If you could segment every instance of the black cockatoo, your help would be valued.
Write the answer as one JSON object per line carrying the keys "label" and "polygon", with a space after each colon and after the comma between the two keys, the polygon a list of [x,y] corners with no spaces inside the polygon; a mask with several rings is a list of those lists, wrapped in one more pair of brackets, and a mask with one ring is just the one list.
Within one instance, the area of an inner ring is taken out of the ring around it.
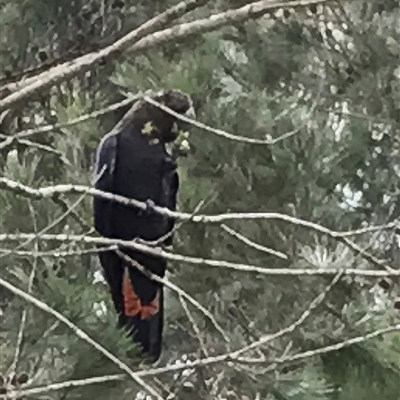
{"label": "black cockatoo", "polygon": [[[130,113],[134,110],[133,115],[124,122],[125,117],[113,130],[102,139],[97,149],[94,180],[95,188],[148,203],[148,208],[144,210],[96,197],[93,201],[94,225],[99,234],[107,238],[130,240],[138,238],[145,241],[156,241],[163,237],[161,245],[172,245],[173,234],[167,235],[174,228],[174,221],[155,212],[152,206],[156,205],[176,210],[179,179],[176,160],[180,150],[186,150],[187,124],[158,107],[147,102],[140,102]],[[131,266],[114,251],[99,251],[99,257],[105,279],[109,286],[115,308],[118,315],[119,325],[125,327],[135,342],[139,344],[147,357],[154,362],[160,358],[162,346],[163,316],[163,288],[161,284],[151,279]],[[178,91],[167,91],[152,98],[179,114],[193,116],[194,112],[190,98]],[[119,250],[154,274],[164,278],[167,264],[164,259],[127,248]]]}

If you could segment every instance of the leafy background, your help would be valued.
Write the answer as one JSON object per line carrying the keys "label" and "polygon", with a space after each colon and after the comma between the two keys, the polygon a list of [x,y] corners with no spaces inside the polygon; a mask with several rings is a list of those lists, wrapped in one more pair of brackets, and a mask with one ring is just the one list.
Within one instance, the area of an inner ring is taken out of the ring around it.
{"label": "leafy background", "polygon": [[[4,116],[0,128],[2,136],[46,124],[63,123],[122,100],[126,92],[178,88],[193,96],[198,121],[238,136],[263,139],[285,138],[269,146],[230,140],[211,132],[193,127],[190,138],[192,154],[178,166],[181,175],[180,210],[191,212],[200,204],[202,214],[257,211],[282,213],[318,223],[338,232],[397,221],[400,213],[400,89],[400,47],[399,6],[396,1],[360,0],[276,11],[261,18],[166,44],[134,56],[128,52],[56,87]],[[399,399],[400,337],[398,332],[266,371],[270,361],[286,352],[293,354],[340,342],[399,322],[399,314],[394,305],[399,294],[399,279],[346,278],[337,283],[324,301],[299,328],[261,348],[249,357],[265,356],[265,362],[219,363],[182,374],[162,374],[147,381],[181,399],[352,400]],[[331,280],[322,276],[271,276],[171,261],[167,277],[206,307],[230,337],[230,347],[203,314],[189,305],[190,319],[175,292],[167,290],[164,363],[224,353],[252,342],[264,334],[276,332],[294,322]],[[3,85],[20,79],[28,70],[38,71],[108,45],[159,12],[175,4],[171,1],[5,1],[1,2],[0,61]],[[36,240],[22,246],[3,242],[0,255],[1,277],[26,290],[33,270],[32,294],[56,309],[129,366],[143,369],[133,347],[117,329],[106,287],[97,279],[99,267],[94,253],[78,254],[93,249],[80,243],[61,244]],[[225,225],[253,241],[288,255],[288,261],[250,247],[219,226],[187,222],[178,230],[174,253],[274,268],[377,268],[341,242],[295,225],[273,220],[234,220]],[[0,369],[4,376],[17,361],[16,370],[29,373],[29,387],[120,372],[117,367],[54,318],[1,288]],[[1,175],[33,187],[67,183],[90,185],[94,151],[100,139],[120,118],[121,110],[103,116],[29,137],[30,143],[15,141],[0,150]],[[80,196],[34,201],[4,190],[0,192],[0,224],[2,233],[32,232],[92,234],[91,198]],[[134,399],[139,390],[133,381],[126,379],[28,396],[33,399]],[[395,269],[400,265],[400,237],[388,229],[353,238],[358,244]],[[208,2],[191,13],[192,20],[247,3],[245,1]],[[17,344],[22,311],[27,313],[21,346]],[[71,205],[74,213],[62,216]]]}

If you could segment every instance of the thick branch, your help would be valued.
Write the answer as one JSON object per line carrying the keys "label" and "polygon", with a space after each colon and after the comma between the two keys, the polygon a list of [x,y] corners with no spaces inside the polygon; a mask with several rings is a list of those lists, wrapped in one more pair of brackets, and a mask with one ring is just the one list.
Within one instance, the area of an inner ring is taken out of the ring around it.
{"label": "thick branch", "polygon": [[24,87],[17,84],[13,87],[7,86],[8,91],[17,91],[9,95],[0,101],[0,112],[5,110],[31,96],[41,90],[46,89],[75,76],[82,72],[91,68],[99,61],[114,57],[129,48],[132,52],[137,52],[194,34],[215,30],[225,25],[236,23],[252,18],[257,18],[275,9],[284,8],[303,7],[316,4],[324,3],[328,0],[269,1],[265,0],[251,3],[243,7],[213,15],[209,17],[178,25],[171,28],[152,33],[161,26],[187,12],[188,7],[193,8],[198,6],[199,1],[193,1],[183,2],[147,22],[138,28],[111,45],[98,52],[85,55],[73,61],[54,68],[47,72],[28,79]]}
{"label": "thick branch", "polygon": [[[319,224],[304,220],[284,214],[271,212],[230,213],[211,215],[176,212],[164,207],[154,206],[154,211],[160,214],[183,221],[191,221],[197,223],[202,223],[219,224],[227,221],[238,220],[278,220],[283,221],[319,232],[335,238],[344,238],[378,231],[392,229],[399,224],[395,222],[384,225],[367,227],[349,231],[334,231]],[[146,203],[133,199],[128,198],[81,185],[65,184],[45,187],[36,189],[4,177],[0,177],[0,188],[5,189],[30,198],[38,200],[52,197],[58,194],[86,194],[92,196],[99,197],[144,210],[148,207]]]}
{"label": "thick branch", "polygon": [[95,66],[96,62],[118,56],[123,51],[142,38],[154,32],[190,11],[206,3],[206,0],[187,0],[181,2],[162,13],[147,21],[138,28],[129,33],[111,45],[97,52],[93,52],[77,58],[75,60],[61,64],[47,71],[27,79],[22,82],[10,84],[3,87],[1,91],[12,92],[4,100],[0,101],[0,112],[6,109],[39,91],[50,87],[75,76]]}

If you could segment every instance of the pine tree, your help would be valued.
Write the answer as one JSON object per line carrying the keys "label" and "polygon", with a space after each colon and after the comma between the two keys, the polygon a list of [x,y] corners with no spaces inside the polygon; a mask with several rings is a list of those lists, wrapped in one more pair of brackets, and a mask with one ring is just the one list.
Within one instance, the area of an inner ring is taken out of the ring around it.
{"label": "pine tree", "polygon": [[[181,89],[193,97],[198,120],[215,129],[191,128],[191,153],[179,166],[181,181],[179,210],[209,215],[240,212],[272,212],[319,224],[334,233],[399,222],[399,66],[399,6],[395,1],[362,1],[280,10],[249,21],[146,50],[132,58],[128,54],[56,87],[55,92],[5,116],[1,128],[3,136],[57,121],[59,128],[0,147],[2,176],[34,188],[69,183],[89,186],[93,153],[101,137],[119,120],[122,109],[66,127],[62,124],[120,101],[124,94],[171,88]],[[312,351],[343,342],[397,324],[399,315],[393,304],[399,292],[397,279],[356,276],[340,277],[328,292],[334,275],[272,275],[170,261],[168,278],[211,312],[224,334],[202,313],[171,290],[167,291],[164,363],[191,360],[232,352],[295,323],[321,292],[327,295],[302,323],[282,335],[240,355],[245,359],[224,361],[197,368],[144,378],[166,396],[172,390],[178,398],[218,399],[317,400],[395,399],[399,398],[400,352],[399,331],[312,356]],[[278,218],[245,220],[235,219],[216,224],[185,222],[178,230],[173,252],[203,259],[223,260],[273,269],[343,269],[376,270],[381,263],[398,270],[400,249],[398,234],[388,228],[343,238]],[[44,240],[38,236],[28,244],[3,242],[1,255],[2,278],[47,303],[134,370],[145,370],[133,345],[118,331],[107,290],[102,282],[94,283],[99,269],[93,246]],[[15,81],[26,68],[42,68],[55,60],[72,58],[112,42],[173,2],[115,2],[103,9],[100,2],[41,3],[28,1],[25,5],[7,2],[2,6],[5,31],[0,59],[6,81]],[[2,318],[1,373],[26,371],[30,379],[27,387],[121,373],[117,366],[53,317],[0,287]],[[64,196],[42,199],[24,198],[14,191],[0,191],[1,231],[7,233],[93,234],[89,196]],[[107,382],[48,392],[53,399],[110,398],[133,399],[139,391],[137,384],[127,377]],[[225,9],[243,6],[243,1],[209,3],[189,14],[194,19]],[[295,355],[309,351],[311,356],[297,359]],[[24,329],[19,322],[26,311]],[[32,30],[24,26],[31,20]]]}

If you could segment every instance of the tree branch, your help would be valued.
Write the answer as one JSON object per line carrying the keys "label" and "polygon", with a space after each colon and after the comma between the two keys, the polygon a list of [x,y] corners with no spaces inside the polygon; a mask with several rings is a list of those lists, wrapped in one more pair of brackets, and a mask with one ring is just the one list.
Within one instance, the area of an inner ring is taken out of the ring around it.
{"label": "tree branch", "polygon": [[287,327],[274,334],[266,335],[262,336],[259,340],[253,342],[247,346],[245,346],[235,352],[231,353],[231,357],[239,360],[239,356],[243,353],[255,348],[259,347],[288,333],[291,333],[301,325],[321,303],[325,300],[326,296],[342,277],[344,271],[342,270],[337,273],[332,280],[326,287],[324,291],[319,294],[309,305],[308,307],[301,315],[297,320]]}
{"label": "tree branch", "polygon": [[[159,400],[164,400],[152,387],[148,385],[127,365],[116,357],[93,339],[63,315],[35,297],[16,287],[0,277],[0,285],[4,287],[16,295],[45,312],[52,315],[64,324],[74,332],[76,336],[85,341],[101,353],[125,372],[137,383],[145,390]],[[8,393],[7,397],[10,398]]]}
{"label": "tree branch", "polygon": [[[349,240],[348,237],[383,230],[393,229],[400,224],[396,221],[380,226],[371,226],[361,229],[342,232],[332,230],[319,224],[286,215],[279,213],[228,213],[216,215],[206,215],[175,212],[163,207],[154,206],[154,211],[166,216],[183,221],[191,221],[197,223],[209,223],[220,224],[226,221],[235,220],[279,220],[324,234],[343,243],[353,251],[360,255],[379,268],[383,268],[392,273],[393,269],[387,265],[385,260],[380,260],[370,254]],[[18,182],[5,178],[0,178],[0,187],[33,199],[52,198],[57,194],[65,193],[86,194],[99,197],[144,210],[148,207],[145,203],[132,199],[80,185],[60,185],[52,186],[36,189],[26,186]]]}
{"label": "tree branch", "polygon": [[[357,336],[339,343],[308,351],[299,353],[293,356],[286,356],[272,360],[272,364],[263,372],[273,371],[281,364],[294,362],[305,359],[339,350],[346,347],[373,339],[377,337],[400,331],[400,324],[398,324],[374,331],[364,335]],[[33,388],[18,392],[12,392],[7,395],[0,396],[2,400],[16,395],[23,396],[33,395],[74,387],[78,387],[93,384],[114,381],[123,380],[126,375],[119,374],[100,376],[86,379],[63,382]],[[193,362],[189,362],[184,364],[174,364],[148,370],[140,371],[136,373],[139,377],[149,376],[153,376],[165,373],[170,373],[200,366],[204,366],[217,363],[225,360],[220,360],[221,356],[215,356],[200,359]]]}
{"label": "tree branch", "polygon": [[[19,244],[16,248],[13,249],[14,251],[19,249],[27,245],[32,241],[33,241],[41,236],[51,229],[56,226],[62,221],[70,214],[71,214],[78,205],[82,202],[83,198],[81,195],[79,199],[75,201],[75,203],[68,207],[69,208],[65,211],[58,217],[52,221],[45,227],[39,232],[36,232],[34,236],[30,239],[28,239],[23,243]],[[4,255],[0,255],[0,260],[4,257],[9,254],[2,254]]]}
{"label": "tree branch", "polygon": [[289,260],[288,259],[287,255],[283,253],[269,248],[265,246],[259,244],[253,241],[242,235],[238,232],[232,229],[226,225],[225,224],[221,224],[221,228],[229,234],[234,237],[248,246],[265,253],[272,255],[274,255],[282,259],[287,260]]}
{"label": "tree branch", "polygon": [[91,119],[93,119],[123,107],[142,97],[142,95],[137,95],[135,96],[130,96],[122,101],[117,103],[112,104],[106,108],[87,114],[81,116],[70,120],[63,123],[59,123],[47,125],[40,126],[36,128],[33,128],[18,132],[12,136],[8,136],[4,141],[0,143],[0,151],[8,146],[12,145],[14,141],[20,141],[25,138],[41,133],[51,132],[57,129],[62,128],[73,126]]}
{"label": "tree branch", "polygon": [[162,104],[147,96],[143,96],[143,99],[147,102],[157,107],[179,119],[198,128],[215,134],[219,136],[233,141],[251,144],[272,145],[277,143],[292,136],[298,132],[298,128],[293,131],[288,132],[276,138],[261,139],[253,138],[245,136],[241,136],[230,133],[221,129],[214,128],[194,119],[188,117],[178,113]]}
{"label": "tree branch", "polygon": [[0,92],[12,93],[0,102],[0,112],[4,110],[39,91],[50,87],[75,76],[82,72],[94,67],[95,63],[101,60],[106,60],[113,56],[115,57],[142,38],[160,29],[169,23],[179,18],[188,12],[206,3],[209,0],[187,0],[181,2],[160,14],[147,21],[139,27],[121,38],[109,46],[97,52],[93,52],[79,57],[74,60],[59,65],[49,70],[20,82],[7,85],[0,88]]}
{"label": "tree branch", "polygon": [[7,136],[0,133],[0,138],[4,139],[0,144],[0,151],[12,146],[16,142],[23,145],[28,146],[26,147],[36,148],[45,152],[56,155],[64,164],[70,166],[71,164],[67,158],[66,158],[62,152],[49,146],[42,144],[23,139],[19,139],[14,136]]}
{"label": "tree branch", "polygon": [[[344,231],[334,231],[319,224],[304,220],[284,214],[271,212],[229,213],[211,215],[176,212],[164,207],[154,206],[154,211],[162,215],[184,221],[191,221],[197,223],[201,223],[220,224],[226,221],[239,220],[280,220],[325,234],[334,238],[343,238],[360,235],[377,231],[395,228],[399,223],[395,221],[384,225],[366,227],[354,230]],[[30,198],[38,200],[52,197],[57,194],[85,194],[117,202],[129,206],[135,207],[145,211],[147,207],[146,203],[133,199],[128,198],[81,185],[66,184],[50,186],[36,189],[4,177],[0,177],[0,188],[5,189]]]}
{"label": "tree branch", "polygon": [[[208,259],[186,256],[180,254],[168,252],[160,248],[155,248],[138,243],[134,241],[128,241],[81,235],[57,234],[40,234],[39,239],[46,241],[52,241],[66,243],[70,242],[91,244],[108,245],[118,245],[134,249],[144,253],[153,255],[164,258],[167,260],[195,265],[204,265],[210,267],[225,268],[245,272],[250,272],[274,276],[329,276],[338,274],[343,269],[335,268],[312,268],[308,269],[276,268],[266,268],[254,265],[237,263],[221,260]],[[357,276],[380,277],[400,276],[400,269],[393,269],[389,271],[377,270],[368,270],[348,268],[343,270],[343,274],[349,276]],[[0,242],[28,240],[33,240],[38,237],[34,234],[22,233],[16,234],[0,234]]]}
{"label": "tree branch", "polygon": [[111,45],[95,53],[90,53],[74,60],[56,67],[44,73],[26,80],[25,87],[20,84],[8,85],[4,88],[14,93],[9,95],[0,101],[0,113],[17,104],[38,92],[53,86],[91,68],[100,60],[106,60],[129,48],[130,51],[137,52],[194,34],[215,30],[225,25],[236,23],[252,18],[258,18],[270,11],[281,8],[305,7],[310,5],[326,3],[328,0],[313,0],[275,1],[265,0],[251,3],[243,7],[215,14],[209,17],[178,25],[153,33],[157,29],[191,9],[196,7],[203,2],[192,0],[187,2],[182,2],[163,13],[153,18]]}
{"label": "tree branch", "polygon": [[386,328],[379,329],[364,335],[357,336],[353,338],[348,339],[335,344],[308,351],[302,352],[292,356],[287,356],[279,358],[272,360],[273,364],[267,368],[268,371],[276,369],[279,364],[290,363],[324,354],[335,351],[339,350],[345,347],[364,342],[371,339],[387,334],[399,331],[400,333],[400,323]]}
{"label": "tree branch", "polygon": [[[9,369],[8,375],[15,374],[18,366],[19,359],[21,352],[23,343],[24,333],[26,325],[27,315],[27,308],[25,307],[22,312],[19,329],[17,337],[17,341],[15,347],[14,359]],[[32,292],[34,281],[36,274],[38,262],[38,258],[39,242],[35,241],[34,247],[32,267],[29,277],[27,291],[29,295]],[[28,204],[35,232],[36,234],[38,231],[37,222],[31,202],[28,199]]]}

